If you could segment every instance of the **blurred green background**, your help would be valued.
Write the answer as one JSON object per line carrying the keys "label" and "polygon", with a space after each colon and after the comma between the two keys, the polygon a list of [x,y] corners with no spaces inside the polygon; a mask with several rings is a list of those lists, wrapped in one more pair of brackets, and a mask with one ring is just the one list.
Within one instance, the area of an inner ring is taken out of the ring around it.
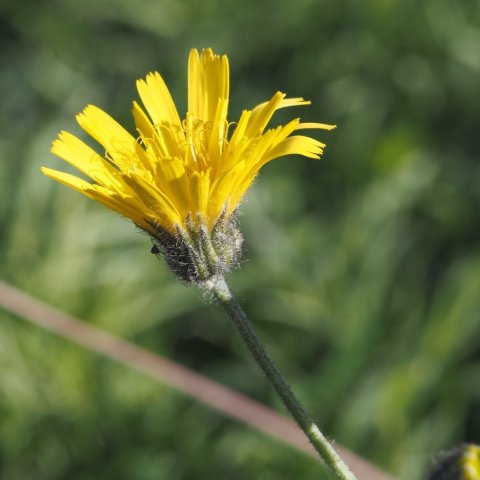
{"label": "blurred green background", "polygon": [[[153,69],[162,72],[183,115],[186,102],[186,62],[189,49],[208,47],[229,55],[232,81],[230,119],[280,90],[312,100],[313,106],[279,113],[278,120],[300,115],[306,120],[339,124],[337,130],[317,135],[329,145],[322,161],[288,157],[266,166],[242,206],[241,226],[247,238],[243,266],[229,278],[280,368],[328,435],[405,480],[420,478],[433,453],[463,441],[480,441],[480,165],[479,161],[480,77],[480,5],[479,1],[301,0],[293,2],[246,0],[141,0],[133,3],[120,0],[0,1],[0,264],[1,278],[58,307],[254,397],[276,409],[283,410],[222,314],[203,303],[200,291],[182,286],[149,252],[150,242],[127,222],[98,205],[39,174],[39,166],[67,167],[49,153],[50,144],[61,128],[80,134],[73,116],[89,102],[100,106],[132,130],[131,101],[137,98],[134,81]],[[163,385],[40,330],[0,310],[0,476],[1,480],[100,479],[319,479],[319,466],[314,460],[202,406]]]}

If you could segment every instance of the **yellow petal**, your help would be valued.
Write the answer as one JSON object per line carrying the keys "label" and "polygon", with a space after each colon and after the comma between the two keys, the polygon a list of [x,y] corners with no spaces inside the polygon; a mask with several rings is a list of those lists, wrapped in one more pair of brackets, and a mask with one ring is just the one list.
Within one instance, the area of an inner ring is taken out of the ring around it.
{"label": "yellow petal", "polygon": [[228,99],[229,95],[229,71],[228,60],[226,56],[215,55],[211,49],[205,49],[201,51],[200,56],[196,49],[192,49],[189,56],[188,71],[188,111],[196,120],[200,120],[204,122],[211,122],[214,120],[218,102],[221,99]]}
{"label": "yellow petal", "polygon": [[229,199],[228,208],[228,215],[232,214],[238,206],[246,192],[253,182],[258,173],[258,170],[254,170],[252,169],[245,175],[242,181],[237,183],[236,187],[231,194]]}
{"label": "yellow petal", "polygon": [[202,171],[193,173],[190,179],[191,206],[190,211],[193,213],[200,213],[203,217],[208,219],[208,204],[210,188],[210,180],[207,172],[200,172]]}
{"label": "yellow petal", "polygon": [[[161,158],[168,158],[182,155],[182,144],[179,144],[178,141],[166,125],[154,127],[146,115],[137,102],[133,102],[133,107],[132,112],[137,129],[140,134],[141,139],[147,150],[151,149],[153,155],[157,160]],[[155,162],[150,159],[150,167],[153,168],[152,166]],[[185,142],[184,136],[182,140],[182,142]]]}
{"label": "yellow petal", "polygon": [[75,136],[68,132],[62,131],[57,139],[53,142],[51,152],[66,161],[96,182],[104,185],[109,188],[118,188],[119,184],[118,179],[118,171],[106,160],[97,153],[91,148]]}
{"label": "yellow petal", "polygon": [[175,140],[177,144],[181,144],[184,140],[184,135],[183,128],[177,110],[167,86],[158,72],[147,74],[146,80],[137,80],[137,88],[142,101],[155,126],[166,126],[169,133]]}
{"label": "yellow petal", "polygon": [[243,110],[240,118],[232,136],[229,142],[229,148],[235,148],[236,144],[242,139],[244,135],[250,119],[252,111],[248,110]]}
{"label": "yellow petal", "polygon": [[121,171],[127,171],[130,169],[148,167],[148,160],[143,149],[138,143],[134,137],[127,132],[122,126],[106,113],[97,107],[89,105],[77,116],[77,120],[80,126],[104,147],[114,163],[119,167]]}
{"label": "yellow petal", "polygon": [[269,161],[282,156],[295,154],[304,156],[315,159],[319,159],[323,151],[325,144],[318,141],[310,137],[298,135],[290,137],[288,137],[280,143],[269,153],[267,161]]}
{"label": "yellow petal", "polygon": [[52,179],[57,181],[81,193],[85,193],[88,188],[92,186],[90,183],[73,175],[67,173],[44,167],[41,167],[41,171],[47,176]]}
{"label": "yellow petal", "polygon": [[246,132],[249,137],[257,136],[261,134],[286,95],[281,92],[276,92],[274,96],[269,101],[257,106],[252,112]]}
{"label": "yellow petal", "polygon": [[220,99],[218,102],[216,112],[212,123],[208,147],[208,152],[211,162],[211,168],[215,170],[219,161],[223,150],[226,145],[227,114],[228,106],[228,99]]}
{"label": "yellow petal", "polygon": [[41,171],[47,176],[81,193],[89,198],[99,202],[111,209],[132,220],[140,226],[151,228],[145,221],[141,209],[137,208],[138,202],[133,198],[131,204],[122,197],[107,189],[97,185],[93,185],[73,175],[64,172],[58,171],[41,166]]}
{"label": "yellow petal", "polygon": [[190,195],[189,184],[185,169],[183,162],[180,158],[175,157],[162,160],[157,163],[156,168],[155,182],[159,189],[163,191],[172,202],[182,217],[186,216],[190,207]]}
{"label": "yellow petal", "polygon": [[232,168],[217,178],[213,184],[211,189],[209,203],[209,213],[212,218],[212,225],[215,224],[225,207],[228,206],[230,214],[237,206],[238,202],[237,196],[238,197],[239,180],[245,170],[245,161],[239,162]]}
{"label": "yellow petal", "polygon": [[[308,105],[312,102],[304,99],[300,97],[295,97],[297,98],[283,98],[276,108],[277,109],[285,108],[289,107],[298,106]],[[255,114],[260,110],[266,106],[269,102],[264,102],[254,107],[253,112],[255,112]]]}
{"label": "yellow petal", "polygon": [[147,209],[159,216],[168,219],[165,228],[174,232],[175,225],[181,224],[181,219],[178,211],[176,207],[166,195],[153,184],[149,182],[141,176],[135,173],[125,176],[125,181],[135,193]]}
{"label": "yellow petal", "polygon": [[315,129],[332,130],[336,128],[336,125],[325,124],[321,123],[311,122],[304,122],[306,123],[301,123],[297,126],[296,130],[305,129]]}
{"label": "yellow petal", "polygon": [[144,228],[149,225],[145,220],[147,216],[151,216],[145,209],[141,207],[134,198],[131,202],[123,196],[117,194],[97,185],[93,185],[86,190],[85,194],[94,200],[104,205],[125,217],[130,219],[138,225]]}

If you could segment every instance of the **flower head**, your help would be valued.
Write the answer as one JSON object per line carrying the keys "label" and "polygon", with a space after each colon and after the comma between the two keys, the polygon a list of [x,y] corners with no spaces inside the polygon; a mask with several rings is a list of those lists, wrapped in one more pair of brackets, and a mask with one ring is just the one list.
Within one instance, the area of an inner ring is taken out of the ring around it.
{"label": "flower head", "polygon": [[298,118],[271,129],[266,128],[275,111],[281,108],[310,104],[301,98],[285,99],[285,94],[278,92],[269,100],[249,110],[243,111],[238,122],[229,123],[227,119],[229,96],[229,70],[227,56],[215,55],[210,48],[200,52],[194,49],[190,53],[188,64],[188,112],[182,122],[166,85],[159,73],[151,73],[143,80],[138,80],[137,88],[146,112],[137,102],[133,102],[133,115],[138,135],[133,136],[104,111],[92,105],[87,106],[77,117],[78,124],[105,149],[102,156],[71,133],[62,131],[53,143],[52,152],[85,174],[91,181],[63,172],[42,167],[44,174],[78,191],[128,218],[158,241],[160,250],[165,251],[165,239],[176,244],[181,238],[201,235],[212,238],[221,228],[230,222],[243,196],[261,168],[271,160],[285,155],[298,154],[312,158],[320,158],[325,144],[307,136],[291,134],[302,129],[331,129],[335,126],[317,123],[301,123]]}
{"label": "flower head", "polygon": [[480,480],[480,446],[473,444],[463,444],[451,450],[442,453],[433,465],[427,476],[427,480]]}

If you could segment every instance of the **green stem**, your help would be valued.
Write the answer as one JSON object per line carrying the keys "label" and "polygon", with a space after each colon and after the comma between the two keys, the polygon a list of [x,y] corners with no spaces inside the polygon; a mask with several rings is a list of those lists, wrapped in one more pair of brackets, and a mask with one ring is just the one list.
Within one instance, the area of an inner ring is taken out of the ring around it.
{"label": "green stem", "polygon": [[307,413],[293,393],[285,380],[269,356],[242,308],[237,300],[231,292],[223,277],[219,277],[206,282],[205,287],[214,297],[231,319],[250,352],[253,356],[280,397],[285,406],[294,418],[320,456],[329,467],[338,480],[356,480],[355,476],[350,470]]}

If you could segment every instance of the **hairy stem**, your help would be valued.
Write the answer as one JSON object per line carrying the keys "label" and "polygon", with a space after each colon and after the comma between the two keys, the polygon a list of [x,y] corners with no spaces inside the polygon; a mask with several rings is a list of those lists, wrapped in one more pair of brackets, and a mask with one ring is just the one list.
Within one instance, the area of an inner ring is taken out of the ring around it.
{"label": "hairy stem", "polygon": [[321,432],[295,396],[287,383],[267,353],[241,306],[230,290],[223,277],[210,280],[204,285],[227,314],[233,322],[238,332],[244,341],[247,347],[288,410],[294,418],[320,456],[338,480],[356,480],[355,476]]}

